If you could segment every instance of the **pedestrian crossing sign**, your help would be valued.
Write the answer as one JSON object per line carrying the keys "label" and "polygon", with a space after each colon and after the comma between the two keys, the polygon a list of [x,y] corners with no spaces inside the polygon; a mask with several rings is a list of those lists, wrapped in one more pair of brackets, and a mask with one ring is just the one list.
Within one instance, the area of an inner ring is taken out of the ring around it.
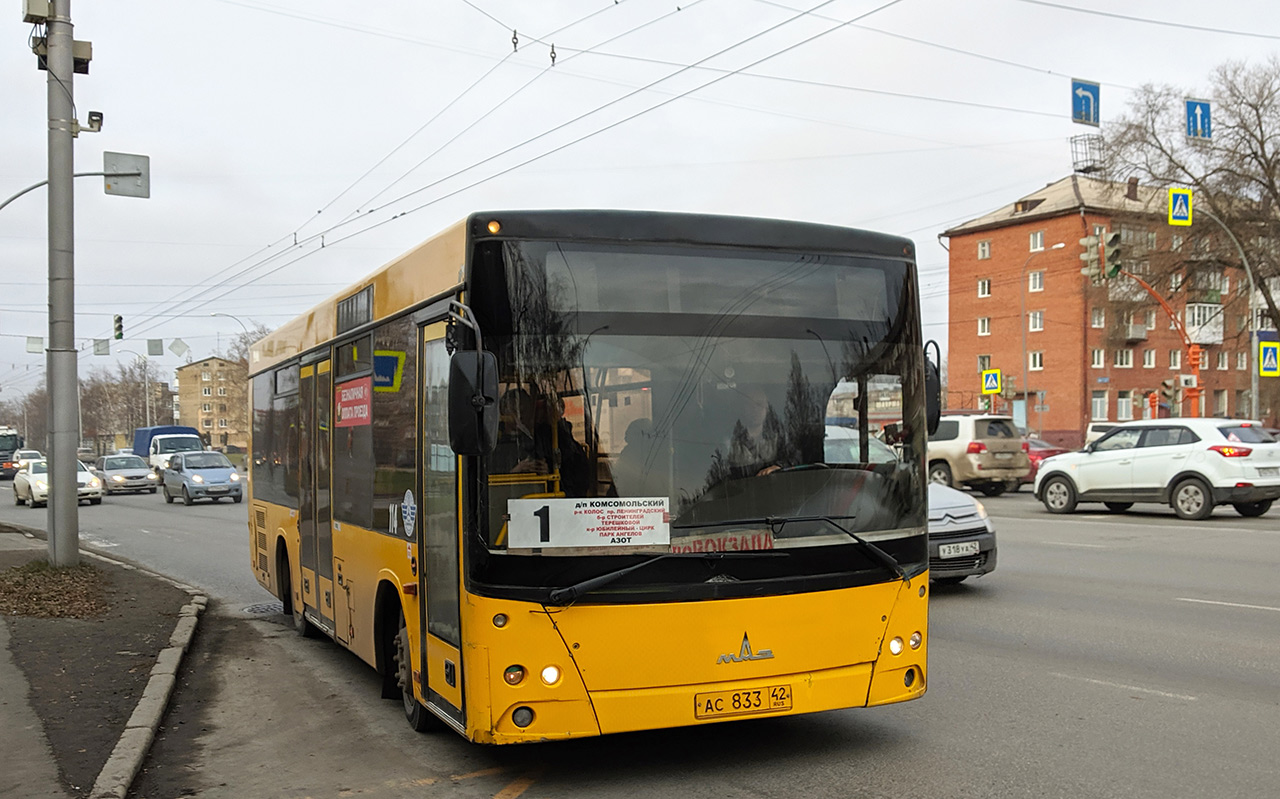
{"label": "pedestrian crossing sign", "polygon": [[1260,376],[1280,376],[1280,342],[1259,341],[1259,348],[1258,367]]}
{"label": "pedestrian crossing sign", "polygon": [[1188,189],[1170,188],[1168,195],[1168,224],[1176,226],[1192,226],[1192,191]]}
{"label": "pedestrian crossing sign", "polygon": [[982,392],[984,395],[997,394],[1002,391],[1002,381],[1000,369],[993,369],[981,371]]}

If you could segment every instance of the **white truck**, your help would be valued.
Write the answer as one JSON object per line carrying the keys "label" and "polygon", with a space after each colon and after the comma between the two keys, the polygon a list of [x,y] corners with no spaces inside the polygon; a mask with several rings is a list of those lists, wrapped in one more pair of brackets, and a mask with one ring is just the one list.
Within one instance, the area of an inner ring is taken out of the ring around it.
{"label": "white truck", "polygon": [[204,442],[195,428],[175,425],[166,425],[136,429],[133,450],[135,454],[146,459],[153,470],[160,473],[168,466],[169,456],[176,452],[201,451],[205,449]]}

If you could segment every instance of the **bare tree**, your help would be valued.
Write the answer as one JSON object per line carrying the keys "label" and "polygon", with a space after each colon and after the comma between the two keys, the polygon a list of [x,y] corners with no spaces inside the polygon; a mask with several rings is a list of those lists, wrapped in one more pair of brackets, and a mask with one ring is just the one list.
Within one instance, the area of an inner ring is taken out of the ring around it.
{"label": "bare tree", "polygon": [[[1204,94],[1170,86],[1143,85],[1135,94],[1125,115],[1105,128],[1107,169],[1116,180],[1134,177],[1147,184],[1193,188],[1196,206],[1210,210],[1232,233],[1244,249],[1272,323],[1280,323],[1275,296],[1280,267],[1280,57],[1272,56],[1266,63],[1251,65],[1232,61],[1219,66],[1211,76],[1208,97],[1212,104],[1212,135],[1210,139],[1187,137],[1184,100]],[[1215,256],[1224,263],[1238,263],[1235,246],[1215,231],[1195,225],[1215,241]]]}

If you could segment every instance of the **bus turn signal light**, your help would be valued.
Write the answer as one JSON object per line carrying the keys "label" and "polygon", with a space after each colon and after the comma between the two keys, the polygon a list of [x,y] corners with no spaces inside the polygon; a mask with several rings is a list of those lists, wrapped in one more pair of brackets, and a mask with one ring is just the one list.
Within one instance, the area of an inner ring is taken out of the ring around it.
{"label": "bus turn signal light", "polygon": [[514,686],[520,684],[523,680],[525,676],[525,670],[523,666],[513,665],[508,667],[504,672],[504,681],[509,685]]}

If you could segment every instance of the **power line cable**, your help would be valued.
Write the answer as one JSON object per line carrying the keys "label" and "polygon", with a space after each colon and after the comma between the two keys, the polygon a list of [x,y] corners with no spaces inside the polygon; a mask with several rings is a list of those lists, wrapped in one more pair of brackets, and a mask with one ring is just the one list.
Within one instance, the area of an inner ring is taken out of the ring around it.
{"label": "power line cable", "polygon": [[1058,9],[1077,13],[1086,14],[1146,24],[1221,34],[1275,40],[1280,40],[1280,35],[1249,31],[1240,31],[1188,24],[1156,19],[1138,17],[1111,12],[1065,5],[1044,0],[1018,0],[1024,3]]}

